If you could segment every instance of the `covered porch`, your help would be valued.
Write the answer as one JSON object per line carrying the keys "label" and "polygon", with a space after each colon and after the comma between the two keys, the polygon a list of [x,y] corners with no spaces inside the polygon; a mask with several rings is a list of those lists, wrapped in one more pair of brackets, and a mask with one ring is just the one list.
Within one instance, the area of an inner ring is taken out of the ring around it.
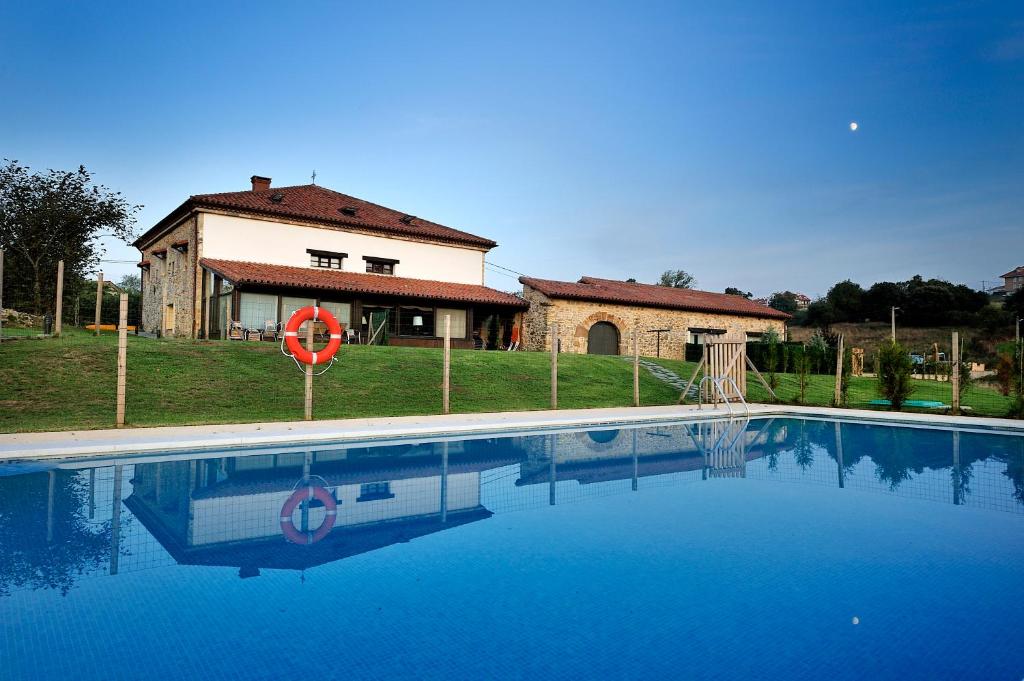
{"label": "covered porch", "polygon": [[295,310],[308,305],[317,305],[330,311],[343,327],[345,342],[397,346],[442,347],[446,317],[450,318],[452,347],[464,349],[502,349],[509,346],[514,326],[519,324],[527,303],[517,296],[478,285],[400,278],[392,276],[230,261],[202,259],[201,264],[203,286],[199,338],[229,338],[233,321],[249,340],[277,340],[277,334]]}

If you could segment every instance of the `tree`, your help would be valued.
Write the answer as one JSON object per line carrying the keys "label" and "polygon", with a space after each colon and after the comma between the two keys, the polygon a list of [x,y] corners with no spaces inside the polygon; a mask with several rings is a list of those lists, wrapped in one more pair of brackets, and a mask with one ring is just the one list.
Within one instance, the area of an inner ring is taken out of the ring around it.
{"label": "tree", "polygon": [[806,325],[826,329],[832,324],[837,321],[833,307],[826,299],[820,299],[810,304],[804,321]]}
{"label": "tree", "polygon": [[787,290],[782,292],[776,292],[771,295],[769,299],[769,306],[775,309],[792,315],[797,311],[798,303],[797,295],[793,292]]}
{"label": "tree", "polygon": [[748,299],[751,299],[753,294],[750,292],[745,292],[738,288],[734,287],[728,287],[724,289],[724,294],[735,295]]}
{"label": "tree", "polygon": [[865,317],[874,321],[890,321],[891,307],[898,307],[902,309],[906,307],[906,284],[893,282],[879,282],[872,285],[864,294],[862,299],[863,313]]}
{"label": "tree", "polygon": [[847,322],[856,322],[863,321],[863,301],[864,291],[860,285],[849,280],[845,280],[834,285],[826,295],[826,300],[831,304],[836,321]]}
{"label": "tree", "polygon": [[137,274],[126,274],[121,277],[117,284],[120,289],[127,293],[138,292],[141,287],[141,277]]}
{"label": "tree", "polygon": [[93,269],[103,251],[98,240],[103,236],[111,235],[127,242],[132,241],[136,215],[142,207],[128,203],[121,194],[94,183],[91,174],[81,165],[77,171],[48,170],[37,174],[13,160],[6,160],[6,165],[0,167],[0,247],[7,252],[5,301],[10,301],[12,307],[28,307],[37,314],[52,307],[57,263],[63,259],[67,294],[72,297],[86,273]]}
{"label": "tree", "polygon": [[1005,298],[1003,307],[1004,311],[1009,312],[1013,318],[1009,321],[1015,325],[1017,318],[1024,318],[1024,288],[1021,288],[1016,291]]}
{"label": "tree", "polygon": [[666,270],[661,276],[658,285],[666,287],[689,289],[693,288],[696,284],[696,280],[692,275],[685,271],[681,270]]}

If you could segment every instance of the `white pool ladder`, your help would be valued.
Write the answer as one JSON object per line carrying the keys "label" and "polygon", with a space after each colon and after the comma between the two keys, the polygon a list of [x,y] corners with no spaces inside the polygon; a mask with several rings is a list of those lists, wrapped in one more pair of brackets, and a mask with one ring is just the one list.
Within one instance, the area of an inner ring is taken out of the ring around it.
{"label": "white pool ladder", "polygon": [[749,416],[749,408],[735,380],[729,376],[717,377],[706,375],[701,380],[698,386],[698,395],[699,399],[698,408],[702,410],[704,393],[703,387],[706,382],[710,382],[721,399],[726,405],[731,417],[734,413],[733,407],[722,385],[728,384],[732,388],[742,404],[744,409],[744,413]]}

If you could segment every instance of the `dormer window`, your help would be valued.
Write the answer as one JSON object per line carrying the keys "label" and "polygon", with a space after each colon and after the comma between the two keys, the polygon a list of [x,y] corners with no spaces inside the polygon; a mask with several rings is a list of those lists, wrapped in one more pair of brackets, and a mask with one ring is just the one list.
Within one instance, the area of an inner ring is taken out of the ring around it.
{"label": "dormer window", "polygon": [[334,269],[341,270],[343,259],[347,257],[346,253],[328,251],[312,249],[307,249],[307,252],[310,256],[310,263],[311,267]]}
{"label": "dormer window", "polygon": [[366,272],[371,273],[390,275],[394,274],[395,265],[399,264],[399,260],[384,258],[365,256],[363,258],[366,263]]}

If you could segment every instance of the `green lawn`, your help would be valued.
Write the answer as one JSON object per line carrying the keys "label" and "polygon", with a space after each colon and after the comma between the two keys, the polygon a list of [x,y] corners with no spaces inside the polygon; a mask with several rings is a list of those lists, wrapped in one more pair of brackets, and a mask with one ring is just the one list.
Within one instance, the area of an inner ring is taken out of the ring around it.
{"label": "green lawn", "polygon": [[[302,419],[303,375],[272,343],[208,342],[138,338],[130,335],[128,352],[127,419],[130,426],[176,425],[289,420]],[[109,332],[98,337],[72,328],[59,339],[21,339],[0,343],[0,432],[110,428],[114,422],[116,379],[116,335]],[[316,419],[433,414],[441,412],[442,353],[435,349],[344,346],[334,367],[314,380],[314,415]],[[451,406],[454,413],[513,411],[547,409],[550,401],[550,356],[545,353],[453,351]],[[559,357],[559,406],[566,409],[632,405],[632,364],[624,358],[565,354]],[[980,384],[969,388],[962,403],[978,415],[1005,416],[1011,400]],[[640,368],[642,405],[676,404],[678,392]],[[805,404],[826,406],[832,403],[833,377],[810,376]],[[849,406],[864,407],[877,396],[874,378],[852,378]],[[949,385],[930,381],[915,381],[914,399],[950,401]],[[782,402],[798,403],[799,390],[796,375],[780,374],[777,392]],[[661,358],[659,362],[688,381],[696,364]],[[752,374],[748,375],[749,402],[769,402],[769,395]]]}
{"label": "green lawn", "polygon": [[[302,419],[303,375],[272,343],[204,342],[140,338],[128,336],[127,423],[142,426],[293,420]],[[114,422],[116,382],[116,334],[109,333],[96,337],[80,330],[67,330],[61,339],[26,339],[0,343],[0,432],[110,428]],[[314,415],[316,419],[428,414],[441,413],[442,353],[435,349],[346,346],[339,353],[340,361],[314,381]],[[550,401],[550,356],[544,353],[452,351],[451,408],[455,413],[547,409]],[[632,405],[632,365],[621,358],[563,354],[559,359],[559,406],[564,409]],[[674,390],[641,369],[642,404],[674,404],[678,396]]]}
{"label": "green lawn", "polygon": [[[1013,399],[1002,395],[990,385],[976,380],[965,392],[961,402],[965,413],[1001,417],[1006,416]],[[872,377],[851,377],[848,393],[848,407],[886,410],[888,407],[871,405],[871,401],[879,398],[876,379]],[[833,375],[810,375],[808,379],[803,404],[815,406],[832,406],[835,380]],[[913,379],[914,392],[909,399],[936,401],[949,405],[952,397],[950,383]],[[775,391],[781,403],[801,404],[798,375],[781,373],[776,375],[779,383]],[[753,372],[747,372],[747,398],[749,402],[766,403],[771,401],[770,396]],[[657,362],[688,380],[696,367],[696,363],[662,359]],[[906,408],[907,411],[941,411],[935,410]]]}

